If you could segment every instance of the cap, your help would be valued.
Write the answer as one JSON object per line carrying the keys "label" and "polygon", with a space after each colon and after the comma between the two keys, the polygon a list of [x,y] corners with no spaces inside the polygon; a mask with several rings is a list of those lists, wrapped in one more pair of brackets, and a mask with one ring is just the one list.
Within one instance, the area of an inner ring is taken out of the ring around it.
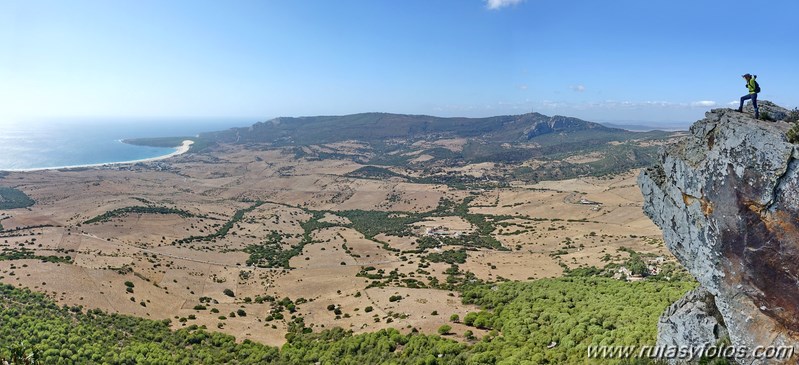
{"label": "cap", "polygon": [[748,73],[747,73],[743,75],[741,76],[743,77],[751,77],[752,75]]}

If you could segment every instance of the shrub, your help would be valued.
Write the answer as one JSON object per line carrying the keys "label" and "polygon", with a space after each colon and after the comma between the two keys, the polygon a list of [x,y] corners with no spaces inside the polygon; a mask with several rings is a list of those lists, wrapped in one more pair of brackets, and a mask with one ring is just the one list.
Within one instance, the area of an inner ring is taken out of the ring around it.
{"label": "shrub", "polygon": [[795,108],[789,112],[785,120],[787,122],[791,123],[795,123],[799,122],[799,108]]}
{"label": "shrub", "polygon": [[230,289],[226,289],[222,292],[226,295],[230,297],[235,297],[235,296],[234,292]]}
{"label": "shrub", "polygon": [[443,325],[439,327],[437,331],[440,335],[445,335],[449,334],[452,329],[452,327],[448,325]]}
{"label": "shrub", "polygon": [[799,143],[799,108],[795,108],[794,110],[790,111],[786,118],[786,122],[793,124],[786,134],[786,137],[789,143]]}
{"label": "shrub", "polygon": [[468,326],[472,326],[477,318],[478,316],[478,314],[474,312],[471,312],[467,314],[464,319],[464,324],[466,324]]}
{"label": "shrub", "polygon": [[458,314],[454,314],[450,316],[450,321],[453,322],[458,322],[459,320],[459,316]]}
{"label": "shrub", "polygon": [[791,143],[799,143],[799,123],[795,123],[786,133],[786,139]]}

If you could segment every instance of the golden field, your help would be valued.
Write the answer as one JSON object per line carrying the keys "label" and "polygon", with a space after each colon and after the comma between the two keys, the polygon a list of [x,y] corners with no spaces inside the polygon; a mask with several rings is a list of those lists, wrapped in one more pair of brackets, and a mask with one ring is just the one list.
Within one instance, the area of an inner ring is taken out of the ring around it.
{"label": "golden field", "polygon": [[[598,266],[627,259],[620,246],[670,258],[660,239],[660,232],[641,211],[642,197],[635,184],[636,170],[606,178],[585,178],[529,184],[514,181],[509,187],[461,190],[438,184],[422,184],[393,179],[368,179],[346,176],[364,165],[349,161],[297,159],[287,148],[255,150],[238,146],[226,146],[211,153],[181,155],[163,161],[105,167],[8,173],[0,182],[23,191],[37,202],[30,208],[0,211],[0,248],[28,249],[38,256],[70,256],[71,262],[46,262],[36,259],[0,261],[0,281],[43,292],[65,305],[95,308],[154,319],[172,319],[173,327],[195,324],[272,345],[282,345],[290,316],[302,316],[309,327],[326,328],[337,326],[366,333],[382,328],[416,329],[433,334],[440,325],[450,323],[458,334],[467,328],[448,319],[478,309],[461,304],[457,291],[434,289],[430,281],[446,282],[450,264],[426,260],[426,255],[460,248],[446,245],[419,251],[415,240],[426,235],[457,235],[474,233],[478,228],[457,214],[430,216],[408,225],[409,236],[381,233],[368,238],[341,212],[357,210],[414,214],[434,211],[442,201],[468,202],[468,213],[503,218],[490,234],[507,250],[476,248],[468,250],[466,262],[458,267],[483,281],[522,280],[561,276],[565,267]],[[247,247],[261,244],[277,233],[285,250],[301,242],[306,232],[311,240],[289,261],[291,269],[248,265]],[[421,282],[423,287],[410,287],[397,280],[378,287],[360,273],[365,267]],[[85,221],[119,209],[148,206],[170,208],[187,214],[121,213],[94,224]],[[275,302],[254,300],[269,297],[290,299],[298,309],[281,319],[274,318]],[[481,176],[497,168],[491,162],[452,168],[459,173]],[[179,242],[188,237],[210,235],[232,220],[238,211],[243,213],[222,238]],[[328,152],[353,148],[349,143],[306,147]],[[321,228],[307,232],[303,226],[317,211]],[[458,139],[440,142],[448,148],[460,148]],[[247,314],[233,316],[240,308]]]}

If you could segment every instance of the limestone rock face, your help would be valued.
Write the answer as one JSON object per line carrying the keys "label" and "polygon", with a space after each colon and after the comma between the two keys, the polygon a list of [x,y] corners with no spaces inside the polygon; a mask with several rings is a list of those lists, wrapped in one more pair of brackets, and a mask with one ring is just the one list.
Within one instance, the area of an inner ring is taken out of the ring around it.
{"label": "limestone rock face", "polygon": [[[758,105],[761,116],[763,116],[767,113],[770,118],[776,121],[785,120],[791,110],[786,109],[767,100],[759,100]],[[743,109],[743,111],[751,115],[754,115],[754,109],[751,102],[747,102]]]}
{"label": "limestone rock face", "polygon": [[[729,336],[722,318],[715,305],[715,299],[705,288],[700,287],[691,291],[669,307],[662,315],[658,324],[657,348],[665,348],[690,345],[710,344],[714,345]],[[682,364],[686,359],[668,358],[669,364]]]}
{"label": "limestone rock face", "polygon": [[[756,121],[750,115],[729,109],[714,109],[690,128],[690,135],[665,150],[656,166],[642,172],[637,181],[644,196],[644,212],[661,228],[668,248],[713,297],[734,346],[746,346],[751,349],[760,346],[799,346],[799,164],[797,147],[786,141],[784,134],[789,127],[788,123]],[[795,363],[797,358],[781,361],[750,358],[737,360],[743,364],[766,364]]]}

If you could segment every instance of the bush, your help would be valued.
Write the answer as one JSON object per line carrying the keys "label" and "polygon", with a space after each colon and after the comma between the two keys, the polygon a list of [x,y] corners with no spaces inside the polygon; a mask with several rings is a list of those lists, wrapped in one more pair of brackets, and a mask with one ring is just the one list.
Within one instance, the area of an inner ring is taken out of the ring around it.
{"label": "bush", "polygon": [[452,327],[448,325],[443,325],[439,327],[437,331],[440,335],[445,335],[449,334],[452,329]]}
{"label": "bush", "polygon": [[787,131],[786,136],[788,142],[793,143],[799,143],[799,108],[795,108],[794,110],[790,111],[785,121],[794,125]]}
{"label": "bush", "polygon": [[795,123],[799,122],[799,108],[795,108],[789,112],[785,120],[787,122],[791,123]]}
{"label": "bush", "polygon": [[792,126],[786,133],[786,139],[791,143],[799,143],[799,123],[797,123]]}
{"label": "bush", "polygon": [[458,314],[454,314],[450,316],[450,321],[453,322],[458,322],[459,320],[459,316]]}
{"label": "bush", "polygon": [[468,326],[472,326],[477,318],[478,316],[478,314],[474,312],[471,312],[467,314],[464,319],[464,324],[466,324]]}
{"label": "bush", "polygon": [[799,143],[799,123],[797,123],[792,126],[786,133],[786,139],[791,143]]}
{"label": "bush", "polygon": [[226,289],[222,292],[226,295],[230,297],[235,297],[235,296],[234,292],[230,289]]}
{"label": "bush", "polygon": [[463,335],[466,339],[470,340],[474,339],[474,335],[472,330],[466,330]]}

